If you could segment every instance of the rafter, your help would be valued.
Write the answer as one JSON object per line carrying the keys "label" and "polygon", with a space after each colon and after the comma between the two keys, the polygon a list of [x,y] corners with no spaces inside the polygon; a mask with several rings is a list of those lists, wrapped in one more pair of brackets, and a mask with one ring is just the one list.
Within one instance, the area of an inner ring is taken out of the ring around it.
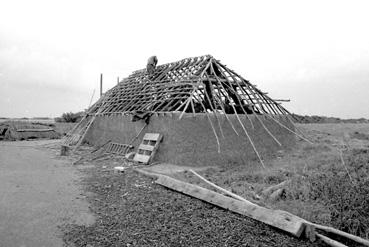
{"label": "rafter", "polygon": [[190,112],[194,114],[198,112],[213,112],[216,116],[220,114],[258,114],[281,115],[288,115],[289,113],[280,103],[273,100],[254,85],[209,55],[204,56],[184,59],[177,62],[165,64],[157,66],[153,74],[149,75],[145,69],[135,71],[128,77],[124,79],[113,88],[105,93],[104,100],[100,100],[93,105],[87,112],[91,114],[98,112],[105,114],[114,113],[128,113],[138,111],[147,111],[158,112],[173,111],[179,108],[182,112]]}

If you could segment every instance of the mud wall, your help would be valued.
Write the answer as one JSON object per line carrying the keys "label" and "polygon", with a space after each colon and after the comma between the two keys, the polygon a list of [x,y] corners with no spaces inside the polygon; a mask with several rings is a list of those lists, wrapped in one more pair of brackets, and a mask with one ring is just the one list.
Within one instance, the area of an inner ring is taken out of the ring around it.
{"label": "mud wall", "polygon": [[[141,142],[145,133],[161,133],[164,137],[153,162],[159,162],[190,166],[208,166],[232,163],[247,163],[258,159],[241,125],[235,115],[227,115],[238,133],[237,135],[224,115],[219,115],[216,119],[214,115],[210,115],[210,119],[215,129],[219,139],[220,145],[220,153],[218,153],[218,147],[216,139],[208,118],[205,114],[185,114],[181,120],[179,120],[179,113],[162,113],[151,116],[149,126],[148,124],[133,144],[136,149]],[[278,150],[287,149],[294,145],[296,141],[295,136],[291,133],[266,116],[240,116],[241,121],[244,125],[249,135],[263,159],[267,159],[273,156]],[[145,124],[143,121],[131,122],[131,115],[114,114],[106,116],[97,116],[86,136],[86,142],[95,145],[102,144],[109,140],[120,143],[130,143],[133,138],[137,135]],[[288,121],[286,117],[279,117],[278,121],[292,129],[294,129],[293,125]],[[278,140],[283,146],[279,146],[267,132],[260,122],[261,120],[269,130]]]}

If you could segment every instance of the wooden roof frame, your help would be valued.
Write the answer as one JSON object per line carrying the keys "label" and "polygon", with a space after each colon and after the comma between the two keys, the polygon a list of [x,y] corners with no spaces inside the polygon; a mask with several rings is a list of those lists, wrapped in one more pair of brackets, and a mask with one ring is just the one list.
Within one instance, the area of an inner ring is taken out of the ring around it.
{"label": "wooden roof frame", "polygon": [[88,122],[86,132],[97,115],[122,114],[134,114],[138,112],[182,112],[179,117],[180,120],[185,112],[195,114],[201,112],[205,114],[213,131],[220,154],[220,143],[218,134],[209,115],[213,114],[223,137],[223,131],[219,119],[220,114],[225,117],[235,133],[239,134],[227,114],[235,114],[237,120],[255,152],[262,166],[265,167],[264,163],[251,138],[246,127],[238,114],[246,114],[253,130],[254,126],[249,114],[254,114],[256,119],[277,145],[282,146],[281,142],[276,138],[266,126],[263,119],[259,115],[265,116],[273,121],[282,128],[311,143],[310,141],[281,122],[277,116],[284,116],[293,125],[289,112],[279,103],[238,74],[221,63],[210,55],[188,58],[175,62],[157,66],[152,74],[145,69],[137,70],[128,77],[119,82],[116,86],[109,90],[93,105],[89,108],[84,118],[92,117]]}
{"label": "wooden roof frame", "polygon": [[150,112],[168,112],[179,111],[192,113],[205,112],[213,112],[217,114],[253,114],[251,113],[274,115],[289,115],[289,112],[279,103],[271,98],[248,81],[209,55],[197,57],[188,58],[172,63],[165,64],[157,66],[154,73],[150,74],[144,69],[138,70],[134,72],[128,77],[124,79],[111,89],[97,102],[88,110],[89,114],[131,113],[139,111]]}

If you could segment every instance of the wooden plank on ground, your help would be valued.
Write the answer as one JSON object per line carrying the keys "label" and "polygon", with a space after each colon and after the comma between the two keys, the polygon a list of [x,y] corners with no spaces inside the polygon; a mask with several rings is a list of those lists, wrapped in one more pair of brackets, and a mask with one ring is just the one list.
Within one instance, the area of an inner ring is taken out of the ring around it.
{"label": "wooden plank on ground", "polygon": [[318,238],[319,238],[325,243],[330,246],[335,247],[348,247],[348,246],[336,241],[325,236],[317,233],[318,234],[316,234]]}
{"label": "wooden plank on ground", "polygon": [[[157,183],[169,188],[208,202],[221,207],[250,217],[288,232],[298,237],[304,232],[306,237],[312,242],[314,242],[317,236],[324,242],[331,246],[340,247],[347,246],[334,240],[328,238],[320,234],[315,232],[315,228],[321,230],[352,240],[365,246],[369,246],[369,241],[359,237],[339,230],[334,228],[312,223],[287,212],[279,210],[273,210],[261,207],[248,201],[245,199],[239,201],[232,198],[226,197],[217,193],[198,186],[186,183],[158,173],[154,173],[141,169],[135,169],[135,171],[151,177],[157,179]],[[245,204],[241,206],[237,201]],[[245,210],[241,210],[243,206]]]}
{"label": "wooden plank on ground", "polygon": [[299,238],[305,228],[305,222],[303,219],[284,211],[268,209],[254,204],[250,202],[249,203],[231,198],[210,190],[195,185],[180,181],[164,175],[159,174],[156,183],[166,187],[210,203],[229,210],[249,217],[285,231]]}

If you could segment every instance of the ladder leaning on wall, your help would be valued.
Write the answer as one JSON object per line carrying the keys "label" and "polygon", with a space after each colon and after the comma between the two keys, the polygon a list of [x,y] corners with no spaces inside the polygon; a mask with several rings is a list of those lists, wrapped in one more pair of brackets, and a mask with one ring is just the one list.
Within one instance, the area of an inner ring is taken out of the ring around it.
{"label": "ladder leaning on wall", "polygon": [[92,114],[86,113],[86,114],[82,119],[71,131],[67,133],[62,142],[62,146],[70,147],[74,145],[75,145],[73,152],[75,152],[82,143],[84,139],[86,134],[92,125],[96,118],[96,116],[100,114],[103,108],[104,107],[100,107],[105,103],[106,95],[104,95],[103,98],[98,101],[95,105],[98,105],[99,101],[101,101],[101,106],[100,106],[98,111],[91,116],[93,117],[89,118]]}

